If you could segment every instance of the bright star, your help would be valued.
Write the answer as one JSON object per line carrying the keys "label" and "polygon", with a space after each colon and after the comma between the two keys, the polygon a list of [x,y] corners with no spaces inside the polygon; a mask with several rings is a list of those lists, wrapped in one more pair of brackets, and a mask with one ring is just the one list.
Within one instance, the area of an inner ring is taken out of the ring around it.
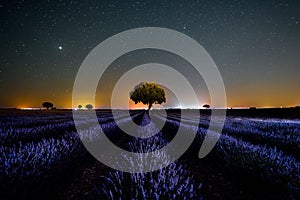
{"label": "bright star", "polygon": [[62,46],[59,46],[59,49],[62,50]]}

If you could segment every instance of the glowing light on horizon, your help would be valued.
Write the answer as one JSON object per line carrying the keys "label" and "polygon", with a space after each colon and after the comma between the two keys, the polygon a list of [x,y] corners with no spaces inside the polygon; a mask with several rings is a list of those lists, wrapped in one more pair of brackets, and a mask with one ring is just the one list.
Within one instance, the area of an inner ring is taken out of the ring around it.
{"label": "glowing light on horizon", "polygon": [[23,107],[18,109],[25,110],[42,110],[44,108],[33,108],[27,107]]}

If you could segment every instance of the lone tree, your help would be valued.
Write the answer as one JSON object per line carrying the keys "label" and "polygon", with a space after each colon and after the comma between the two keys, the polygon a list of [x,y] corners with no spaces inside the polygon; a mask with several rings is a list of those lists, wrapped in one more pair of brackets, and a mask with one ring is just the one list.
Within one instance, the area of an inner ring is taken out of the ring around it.
{"label": "lone tree", "polygon": [[88,104],[84,107],[89,110],[93,109],[93,106],[90,104]]}
{"label": "lone tree", "polygon": [[48,109],[53,107],[53,103],[49,102],[45,102],[41,105],[44,107],[48,110]]}
{"label": "lone tree", "polygon": [[165,102],[166,102],[165,92],[158,84],[151,82],[141,82],[140,84],[136,85],[134,89],[130,93],[130,99],[136,104],[140,102],[141,102],[146,105],[148,105],[148,111],[150,110],[153,104],[161,104]]}
{"label": "lone tree", "polygon": [[78,105],[78,106],[79,111],[82,107],[82,105]]}
{"label": "lone tree", "polygon": [[209,104],[204,104],[203,107],[207,109],[211,107],[210,106]]}

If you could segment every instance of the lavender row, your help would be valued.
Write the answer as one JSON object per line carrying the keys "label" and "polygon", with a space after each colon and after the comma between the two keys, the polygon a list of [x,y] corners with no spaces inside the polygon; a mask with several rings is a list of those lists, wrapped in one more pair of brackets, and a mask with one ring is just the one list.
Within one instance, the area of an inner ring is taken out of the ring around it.
{"label": "lavender row", "polygon": [[[225,135],[221,135],[217,144],[213,151],[218,157],[218,161],[236,174],[238,173],[243,174],[247,173],[262,180],[264,180],[271,184],[279,185],[291,192],[291,195],[299,195],[300,189],[300,162],[295,157],[288,155],[282,151],[275,148],[259,145],[255,145],[237,138]],[[208,129],[198,128],[197,126],[187,125],[180,123],[187,131],[190,129],[198,129],[198,134],[195,141],[196,145],[193,152],[198,155],[199,147],[203,142],[205,134],[218,134],[212,132],[206,133]],[[178,121],[167,120],[168,129],[175,129],[180,125]]]}
{"label": "lavender row", "polygon": [[[288,154],[294,156],[298,159],[300,159],[300,124],[292,122],[287,121],[274,123],[275,122],[258,122],[245,119],[243,120],[239,120],[235,118],[230,118],[225,121],[222,133],[226,135],[242,139],[244,141],[250,142],[254,144],[261,145],[265,145],[282,150]],[[175,121],[182,121],[182,123],[188,124],[201,127],[207,129],[209,125],[209,121],[204,120],[200,120],[199,126],[193,119],[188,120],[186,119],[181,119],[177,116],[174,115],[168,118]],[[276,132],[274,127],[277,127]],[[273,128],[269,128],[273,126]]]}
{"label": "lavender row", "polygon": [[[18,144],[20,140],[24,143],[32,141],[36,141],[36,142],[45,138],[57,138],[61,137],[65,134],[72,132],[76,132],[76,128],[73,121],[67,118],[62,123],[60,119],[58,124],[55,120],[53,123],[45,124],[43,123],[45,119],[35,120],[40,124],[44,124],[43,125],[28,127],[8,126],[0,127],[0,145],[9,146],[14,144]],[[98,115],[98,120],[101,125],[109,122],[113,122],[115,120],[113,116],[107,117],[103,117]],[[84,125],[85,123],[88,128],[89,122],[84,118],[84,114],[82,120],[80,121],[80,125]],[[127,117],[127,115],[121,115],[116,116],[116,120],[120,120],[123,118]]]}
{"label": "lavender row", "polygon": [[[159,170],[153,172],[143,173],[129,173],[113,170],[105,175],[92,192],[88,195],[94,198],[100,198],[104,196],[108,199],[177,199],[203,199],[199,192],[201,189],[202,184],[196,184],[193,178],[183,165],[178,162],[173,163],[167,166],[168,156],[165,151],[159,151],[153,155],[150,159],[142,159],[139,163],[133,162],[130,158],[126,157],[132,167],[143,169],[143,165],[146,165],[151,168],[155,165],[161,166]],[[127,142],[127,147],[133,152],[140,152],[138,153],[151,152],[157,150],[166,145],[168,141],[162,133],[152,124],[146,128],[148,129],[143,129],[144,132],[159,132],[155,136],[148,138],[134,138]],[[148,117],[144,115],[142,123]],[[164,165],[168,167],[163,167]]]}

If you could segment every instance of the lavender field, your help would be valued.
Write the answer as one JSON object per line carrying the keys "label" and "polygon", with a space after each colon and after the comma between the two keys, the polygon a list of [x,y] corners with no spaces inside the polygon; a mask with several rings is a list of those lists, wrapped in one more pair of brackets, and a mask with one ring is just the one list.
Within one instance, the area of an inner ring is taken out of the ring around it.
{"label": "lavender field", "polygon": [[[255,117],[248,115],[228,115],[220,138],[213,150],[208,156],[202,159],[198,158],[199,150],[206,134],[215,134],[207,131],[210,121],[209,111],[200,112],[201,116],[200,121],[195,121],[192,114],[187,118],[181,118],[179,110],[168,110],[167,115],[167,120],[162,130],[157,130],[155,123],[163,119],[161,113],[153,109],[153,125],[146,131],[159,133],[149,138],[135,138],[124,133],[116,124],[115,120],[125,125],[132,119],[140,125],[148,123],[150,119],[144,111],[136,110],[131,112],[131,118],[127,116],[125,111],[118,111],[118,116],[114,119],[110,110],[103,110],[97,111],[98,120],[105,134],[114,144],[129,151],[138,152],[146,152],[161,148],[173,139],[180,125],[184,130],[197,129],[197,135],[189,149],[174,163],[164,168],[153,172],[132,174],[115,170],[102,164],[90,155],[83,145],[76,130],[73,119],[72,111],[63,110],[39,111],[0,111],[0,199],[30,199],[34,198],[53,199],[298,199],[300,192],[300,120],[296,118],[281,118]],[[92,141],[101,139],[93,131],[94,127],[86,126],[86,133],[85,138]],[[151,164],[158,161],[162,155],[155,155]],[[82,125],[89,124],[86,119],[82,118]]]}

